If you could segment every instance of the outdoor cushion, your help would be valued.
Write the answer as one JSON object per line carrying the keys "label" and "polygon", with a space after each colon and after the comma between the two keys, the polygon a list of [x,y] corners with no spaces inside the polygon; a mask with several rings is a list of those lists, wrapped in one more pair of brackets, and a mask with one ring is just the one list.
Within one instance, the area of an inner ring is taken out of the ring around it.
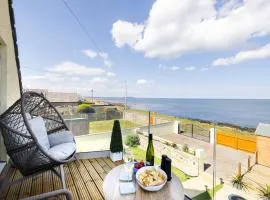
{"label": "outdoor cushion", "polygon": [[38,143],[46,150],[48,150],[50,147],[49,139],[48,138],[44,121],[42,117],[39,116],[34,118],[28,121],[33,133],[37,139]]}
{"label": "outdoor cushion", "polygon": [[74,142],[74,138],[72,132],[70,131],[63,131],[55,133],[49,135],[48,137],[49,139],[50,147],[52,147],[63,143]]}
{"label": "outdoor cushion", "polygon": [[69,143],[64,143],[54,146],[48,150],[49,155],[54,158],[58,160],[64,160],[71,156],[76,150],[76,144],[73,142],[67,142]]}

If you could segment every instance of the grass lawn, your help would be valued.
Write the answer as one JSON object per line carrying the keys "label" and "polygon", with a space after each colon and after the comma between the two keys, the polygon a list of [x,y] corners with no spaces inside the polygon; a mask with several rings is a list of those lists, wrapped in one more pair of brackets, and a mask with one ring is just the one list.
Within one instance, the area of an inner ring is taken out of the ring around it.
{"label": "grass lawn", "polygon": [[[145,160],[146,152],[140,148],[138,147],[131,147],[130,149],[134,156],[136,160],[140,161],[141,160]],[[172,172],[182,181],[184,181],[190,178],[191,177],[185,174],[185,173],[174,167],[172,167]],[[155,156],[155,163],[156,165],[160,165],[161,161],[161,159]]]}
{"label": "grass lawn", "polygon": [[[89,133],[91,134],[96,133],[111,132],[113,127],[114,120],[105,120],[103,121],[99,121],[89,122]],[[139,127],[139,125],[127,120],[120,120],[120,124],[123,131],[123,129]]]}
{"label": "grass lawn", "polygon": [[[213,189],[211,189],[209,190],[204,192],[193,198],[191,199],[194,200],[211,200],[213,195]],[[223,184],[220,184],[216,186],[215,189],[215,193],[223,188]]]}

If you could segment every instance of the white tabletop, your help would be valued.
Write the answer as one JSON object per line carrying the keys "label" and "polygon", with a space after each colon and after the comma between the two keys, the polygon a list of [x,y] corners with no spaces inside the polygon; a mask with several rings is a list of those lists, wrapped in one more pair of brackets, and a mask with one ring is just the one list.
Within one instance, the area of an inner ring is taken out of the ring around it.
{"label": "white tabletop", "polygon": [[110,171],[105,178],[103,185],[103,189],[105,198],[107,200],[164,200],[184,200],[184,189],[182,184],[178,178],[173,174],[172,175],[172,180],[167,182],[165,186],[159,191],[155,192],[149,192],[142,189],[134,180],[134,184],[136,185],[136,194],[121,195],[119,191],[119,178],[120,172],[123,167],[123,165],[119,165]]}

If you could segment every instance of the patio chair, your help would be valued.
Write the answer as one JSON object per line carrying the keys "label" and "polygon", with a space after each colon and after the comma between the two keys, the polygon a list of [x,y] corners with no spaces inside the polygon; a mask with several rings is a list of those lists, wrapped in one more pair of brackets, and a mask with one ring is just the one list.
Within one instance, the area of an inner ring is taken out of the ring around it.
{"label": "patio chair", "polygon": [[[12,183],[8,183],[6,186],[17,183],[28,177],[37,175],[47,170],[51,170],[53,172],[61,179],[63,188],[59,190],[31,197],[27,199],[41,199],[62,194],[66,196],[67,199],[72,199],[71,193],[66,189],[63,165],[73,159],[76,151],[76,144],[72,133],[68,129],[63,119],[51,103],[41,94],[33,92],[27,92],[0,116],[0,130],[3,136],[7,154],[9,155],[11,162],[21,173],[24,177]],[[60,173],[54,168],[60,165]]]}

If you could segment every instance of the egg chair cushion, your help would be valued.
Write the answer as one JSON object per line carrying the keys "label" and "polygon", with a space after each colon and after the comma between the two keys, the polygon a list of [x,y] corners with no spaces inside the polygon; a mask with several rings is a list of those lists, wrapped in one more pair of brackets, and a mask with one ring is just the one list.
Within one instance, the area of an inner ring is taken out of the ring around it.
{"label": "egg chair cushion", "polygon": [[69,143],[64,143],[57,145],[54,146],[48,150],[48,154],[55,159],[60,160],[64,160],[68,158],[73,155],[76,150],[76,144],[73,142],[67,142]]}
{"label": "egg chair cushion", "polygon": [[50,148],[50,145],[46,129],[45,124],[45,123],[42,117],[39,116],[29,120],[28,121],[33,133],[35,136],[39,145],[43,147],[46,151],[47,150]]}
{"label": "egg chair cushion", "polygon": [[65,143],[74,143],[74,139],[73,135],[71,131],[59,131],[61,132],[54,133],[49,135],[48,138],[49,139],[50,147],[53,147],[60,144]]}

